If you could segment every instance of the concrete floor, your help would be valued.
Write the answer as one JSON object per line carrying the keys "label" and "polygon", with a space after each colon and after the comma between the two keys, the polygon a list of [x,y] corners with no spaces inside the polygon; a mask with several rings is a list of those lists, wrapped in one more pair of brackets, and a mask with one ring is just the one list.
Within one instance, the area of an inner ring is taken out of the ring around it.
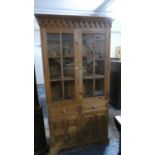
{"label": "concrete floor", "polygon": [[[65,150],[59,153],[58,155],[117,155],[119,146],[119,134],[114,123],[113,117],[122,113],[121,112],[120,110],[117,110],[110,105],[109,108],[109,128],[108,126],[109,132],[109,137],[110,141],[108,145],[104,146],[103,144],[95,144],[87,145],[83,147],[74,148],[74,149]],[[49,134],[48,122],[47,109],[46,101],[45,96],[45,90],[43,86],[38,86],[38,93],[39,101],[43,108],[44,121],[46,133],[47,141],[48,142],[50,137]]]}

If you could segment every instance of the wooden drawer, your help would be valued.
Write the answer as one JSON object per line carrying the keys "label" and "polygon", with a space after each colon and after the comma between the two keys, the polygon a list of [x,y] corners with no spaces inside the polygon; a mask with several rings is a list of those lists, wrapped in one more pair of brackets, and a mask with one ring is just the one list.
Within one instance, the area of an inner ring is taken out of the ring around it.
{"label": "wooden drawer", "polygon": [[100,112],[105,113],[103,112],[107,111],[107,101],[102,97],[100,98],[95,98],[91,100],[92,99],[86,99],[82,101],[81,102],[81,103],[72,102],[71,104],[68,100],[68,104],[65,100],[64,104],[63,102],[57,103],[53,103],[53,105],[50,105],[50,115],[54,117],[58,116],[62,116],[64,117],[66,115],[77,115],[83,113],[95,113]]}
{"label": "wooden drawer", "polygon": [[52,106],[50,109],[50,115],[54,117],[61,116],[65,117],[63,116],[68,115],[78,115],[79,114],[77,110],[78,105],[73,103],[72,105],[66,105],[56,106]]}
{"label": "wooden drawer", "polygon": [[96,103],[91,102],[89,103],[83,103],[82,105],[83,109],[82,112],[85,113],[96,113],[94,112],[98,113],[96,112],[102,112],[103,114],[106,110],[107,111],[106,103],[104,102],[94,102]]}

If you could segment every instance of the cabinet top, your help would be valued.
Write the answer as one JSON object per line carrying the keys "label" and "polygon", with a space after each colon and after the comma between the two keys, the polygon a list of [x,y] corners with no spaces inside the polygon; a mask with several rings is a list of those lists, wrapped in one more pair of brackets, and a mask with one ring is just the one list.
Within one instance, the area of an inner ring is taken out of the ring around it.
{"label": "cabinet top", "polygon": [[104,28],[111,27],[112,19],[107,17],[97,16],[82,16],[64,15],[51,15],[35,14],[36,17],[38,22],[41,27],[60,28],[91,28]]}

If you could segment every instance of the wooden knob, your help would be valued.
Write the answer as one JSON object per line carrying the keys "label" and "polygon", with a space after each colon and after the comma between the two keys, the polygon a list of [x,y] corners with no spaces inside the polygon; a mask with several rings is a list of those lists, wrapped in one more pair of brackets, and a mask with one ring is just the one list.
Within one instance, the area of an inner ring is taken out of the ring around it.
{"label": "wooden knob", "polygon": [[65,113],[66,113],[66,109],[63,109],[62,112]]}
{"label": "wooden knob", "polygon": [[80,114],[82,112],[83,108],[81,105],[79,106],[77,106],[77,110]]}
{"label": "wooden knob", "polygon": [[80,68],[76,67],[75,66],[75,70],[78,70]]}
{"label": "wooden knob", "polygon": [[81,92],[78,93],[82,96],[83,96],[83,93]]}
{"label": "wooden knob", "polygon": [[96,109],[96,106],[95,105],[90,108],[95,109]]}

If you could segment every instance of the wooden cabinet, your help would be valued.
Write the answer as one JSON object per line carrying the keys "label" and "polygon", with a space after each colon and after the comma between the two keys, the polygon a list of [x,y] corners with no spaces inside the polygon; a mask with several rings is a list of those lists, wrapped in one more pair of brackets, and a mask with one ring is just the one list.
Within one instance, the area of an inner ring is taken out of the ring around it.
{"label": "wooden cabinet", "polygon": [[110,37],[111,19],[103,17],[86,17],[53,15],[36,15],[40,27],[42,44],[42,52],[44,71],[44,75],[48,108],[51,142],[51,148],[58,149],[62,149],[85,144],[101,141],[108,144],[108,113],[109,91],[109,83],[110,71],[109,73],[110,63],[109,59],[110,51]]}

